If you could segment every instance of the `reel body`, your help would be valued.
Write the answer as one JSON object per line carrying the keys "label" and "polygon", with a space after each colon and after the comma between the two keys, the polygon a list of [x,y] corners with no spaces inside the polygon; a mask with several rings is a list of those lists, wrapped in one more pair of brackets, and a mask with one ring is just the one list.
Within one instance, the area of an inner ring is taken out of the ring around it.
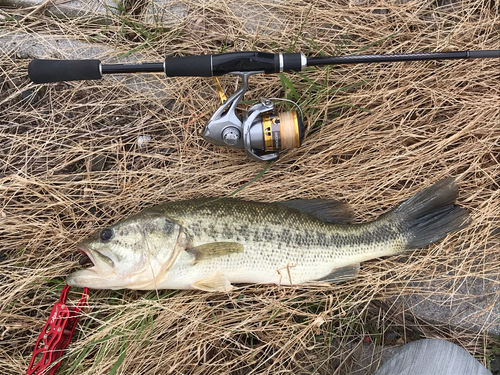
{"label": "reel body", "polygon": [[[231,74],[241,77],[243,81],[242,85],[226,102],[221,105],[207,123],[200,134],[204,139],[216,145],[244,149],[250,158],[261,161],[273,161],[278,159],[278,152],[283,149],[300,147],[304,136],[304,128],[302,117],[295,110],[281,113],[276,112],[272,100],[265,98],[261,98],[259,103],[255,104],[241,117],[236,114],[236,107],[243,97],[248,87],[248,77],[253,74],[261,73],[261,71],[253,72],[232,72]],[[296,103],[292,102],[299,110],[301,109]]]}

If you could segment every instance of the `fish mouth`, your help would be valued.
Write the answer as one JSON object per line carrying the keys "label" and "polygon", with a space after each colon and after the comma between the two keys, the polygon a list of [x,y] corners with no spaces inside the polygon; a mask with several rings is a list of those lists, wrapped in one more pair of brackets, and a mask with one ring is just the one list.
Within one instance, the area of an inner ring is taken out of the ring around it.
{"label": "fish mouth", "polygon": [[79,264],[83,266],[90,264],[92,264],[93,267],[94,265],[94,263],[91,258],[82,248],[78,248],[78,250],[82,255],[83,257],[79,260]]}
{"label": "fish mouth", "polygon": [[91,264],[92,266],[86,269],[91,270],[97,270],[96,262],[94,257],[91,252],[86,246],[82,244],[78,244],[77,246],[77,250],[81,253],[83,257],[80,259],[78,263],[83,266]]}
{"label": "fish mouth", "polygon": [[77,270],[69,274],[66,279],[67,284],[74,287],[88,287],[96,289],[117,289],[116,285],[120,285],[114,273],[114,262],[108,257],[96,250],[92,250],[82,243],[76,245],[77,249],[82,255],[82,257],[78,263],[86,268]]}
{"label": "fish mouth", "polygon": [[76,245],[78,250],[83,256],[79,261],[79,264],[83,266],[92,265],[84,270],[92,271],[104,275],[113,272],[115,266],[115,262],[109,257],[103,254],[99,251],[89,249],[84,243],[80,243]]}

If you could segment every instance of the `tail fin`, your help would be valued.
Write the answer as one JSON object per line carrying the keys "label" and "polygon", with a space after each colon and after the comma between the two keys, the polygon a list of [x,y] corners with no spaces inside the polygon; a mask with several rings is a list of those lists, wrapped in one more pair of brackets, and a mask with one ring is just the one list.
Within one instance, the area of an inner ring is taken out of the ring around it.
{"label": "tail fin", "polygon": [[407,249],[421,248],[435,242],[444,237],[449,233],[463,228],[470,224],[471,219],[467,211],[454,205],[455,200],[458,195],[458,188],[453,178],[447,178],[437,182],[431,186],[414,195],[393,210],[399,220],[403,221],[410,234]]}

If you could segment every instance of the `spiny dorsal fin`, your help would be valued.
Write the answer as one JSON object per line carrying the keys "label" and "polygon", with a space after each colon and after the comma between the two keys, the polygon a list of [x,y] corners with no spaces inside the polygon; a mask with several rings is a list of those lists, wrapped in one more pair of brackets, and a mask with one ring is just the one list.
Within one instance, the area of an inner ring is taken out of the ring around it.
{"label": "spiny dorsal fin", "polygon": [[275,203],[313,214],[327,222],[334,223],[343,223],[352,221],[353,215],[349,208],[348,204],[334,200],[318,199],[298,199],[289,201],[275,202]]}
{"label": "spiny dorsal fin", "polygon": [[316,281],[324,281],[332,283],[341,282],[349,280],[356,278],[359,272],[360,268],[360,263],[355,264],[344,267],[335,269],[329,274],[321,278]]}
{"label": "spiny dorsal fin", "polygon": [[232,290],[233,288],[232,284],[229,281],[219,270],[215,275],[198,281],[192,284],[194,287],[201,290],[211,292],[225,292]]}
{"label": "spiny dorsal fin", "polygon": [[186,251],[194,257],[193,265],[202,260],[209,259],[230,254],[235,253],[240,253],[244,251],[244,245],[234,242],[215,242],[201,245],[193,248],[186,249]]}

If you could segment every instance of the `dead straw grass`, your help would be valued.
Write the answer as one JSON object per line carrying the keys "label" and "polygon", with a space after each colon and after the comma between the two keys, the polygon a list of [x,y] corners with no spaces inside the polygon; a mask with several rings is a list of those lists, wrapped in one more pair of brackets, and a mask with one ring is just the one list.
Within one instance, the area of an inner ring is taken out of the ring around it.
{"label": "dead straw grass", "polygon": [[[297,75],[290,75],[305,114],[309,132],[302,148],[285,152],[263,177],[236,195],[243,199],[266,201],[300,198],[333,198],[351,203],[359,221],[370,220],[426,186],[446,176],[456,177],[460,189],[459,204],[469,210],[475,222],[468,228],[414,254],[364,263],[358,280],[337,285],[315,285],[296,287],[244,286],[227,295],[180,291],[134,292],[91,291],[89,307],[66,354],[60,374],[275,374],[348,374],[365,335],[384,342],[383,332],[390,324],[407,342],[418,336],[441,337],[456,342],[486,363],[491,340],[485,325],[477,334],[455,327],[426,323],[390,303],[388,298],[414,292],[407,280],[461,281],[465,276],[494,275],[492,285],[499,284],[500,250],[498,234],[500,123],[500,71],[498,59],[346,66],[317,69],[304,73],[319,89]],[[213,147],[196,135],[219,103],[209,80],[154,76],[150,92],[131,91],[118,79],[38,87],[28,82],[26,68],[28,61],[8,51],[0,56],[0,228],[1,250],[0,321],[1,325],[0,372],[7,375],[25,372],[35,341],[62,287],[60,283],[76,263],[74,243],[95,230],[160,202],[228,194],[250,180],[265,166],[248,160],[242,152]],[[18,17],[1,25],[8,33],[56,34],[85,41],[93,36],[120,53],[141,46],[140,55],[153,61],[170,52],[217,53],[226,41],[226,51],[242,50],[297,51],[313,54],[355,53],[368,46],[366,53],[383,53],[500,48],[499,0],[452,1],[450,6],[438,7],[439,1],[364,2],[291,0],[269,5],[278,17],[254,33],[249,27],[249,17],[236,11],[233,2],[184,2],[194,15],[176,29],[141,35],[116,17],[107,28],[82,20],[57,20],[32,10],[2,9],[4,13]],[[285,93],[277,76],[254,76],[246,99],[262,96],[283,97]],[[25,89],[33,89],[39,100],[33,103],[19,98]],[[137,148],[137,136],[153,136],[146,148]],[[138,11],[123,16],[142,26]],[[234,86],[232,78],[221,79],[230,92]],[[253,12],[268,12],[257,4]],[[151,95],[160,86],[164,90]]]}

